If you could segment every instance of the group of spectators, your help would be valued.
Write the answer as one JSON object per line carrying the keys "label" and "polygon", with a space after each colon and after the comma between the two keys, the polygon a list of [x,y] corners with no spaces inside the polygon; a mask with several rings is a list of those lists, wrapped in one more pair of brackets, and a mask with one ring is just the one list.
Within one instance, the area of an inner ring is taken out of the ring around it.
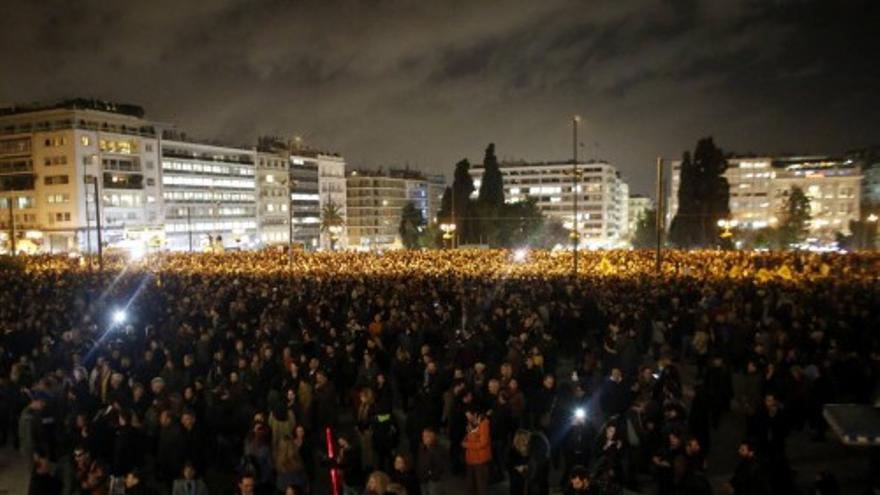
{"label": "group of spectators", "polygon": [[[795,493],[797,483],[788,464],[787,436],[804,430],[818,442],[827,438],[821,405],[830,401],[872,402],[880,368],[880,342],[869,330],[878,327],[880,257],[870,254],[666,252],[659,271],[651,252],[629,251],[580,254],[580,271],[573,277],[570,253],[462,251],[288,254],[275,251],[214,254],[156,254],[141,260],[108,259],[102,272],[84,259],[44,255],[0,263],[0,441],[17,448],[28,464],[31,494],[270,494],[343,493],[430,495],[446,493],[460,476],[469,494],[486,494],[492,485],[506,482],[511,494],[547,494],[556,489],[573,494],[610,495],[649,488],[660,495],[713,493],[706,459],[717,429],[734,424],[729,413],[748,417],[734,474],[721,489],[734,494]],[[833,493],[833,476],[820,479],[823,494]]]}

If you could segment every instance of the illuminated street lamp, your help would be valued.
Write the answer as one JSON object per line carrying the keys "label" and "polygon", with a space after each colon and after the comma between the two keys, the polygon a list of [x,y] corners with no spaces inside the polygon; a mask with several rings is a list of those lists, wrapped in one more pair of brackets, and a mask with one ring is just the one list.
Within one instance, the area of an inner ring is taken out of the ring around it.
{"label": "illuminated street lamp", "polygon": [[443,223],[440,225],[441,231],[445,232],[443,233],[443,239],[450,242],[450,247],[452,247],[452,240],[454,237],[454,233],[456,230],[456,223]]}
{"label": "illuminated street lamp", "polygon": [[330,233],[331,251],[335,251],[335,247],[338,240],[344,228],[340,225],[331,225],[328,229]]}
{"label": "illuminated street lamp", "polygon": [[733,237],[732,229],[738,227],[738,221],[734,219],[734,220],[720,219],[717,224],[720,228],[724,229],[720,236],[723,239],[728,239]]}
{"label": "illuminated street lamp", "polygon": [[875,223],[880,219],[877,214],[871,213],[873,214],[868,215],[868,216],[866,219],[868,222]]}

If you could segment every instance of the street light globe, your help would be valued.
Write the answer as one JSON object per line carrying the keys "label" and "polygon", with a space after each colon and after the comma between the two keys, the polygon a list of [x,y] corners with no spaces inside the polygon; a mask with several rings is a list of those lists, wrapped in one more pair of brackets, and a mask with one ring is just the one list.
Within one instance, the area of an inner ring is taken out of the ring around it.
{"label": "street light globe", "polygon": [[513,256],[514,261],[518,263],[522,263],[526,261],[528,256],[528,250],[525,248],[521,248],[514,251]]}
{"label": "street light globe", "polygon": [[719,219],[717,222],[718,227],[724,227],[727,225],[727,221],[723,219]]}
{"label": "street light globe", "polygon": [[112,316],[113,322],[118,325],[123,323],[127,320],[127,315],[125,311],[121,309],[115,310]]}

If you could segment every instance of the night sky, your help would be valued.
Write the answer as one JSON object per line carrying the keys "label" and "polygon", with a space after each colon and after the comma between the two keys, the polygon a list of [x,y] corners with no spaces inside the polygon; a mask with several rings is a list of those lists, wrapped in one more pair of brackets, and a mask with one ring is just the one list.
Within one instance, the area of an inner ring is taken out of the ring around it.
{"label": "night sky", "polygon": [[722,149],[740,152],[837,152],[880,143],[880,10],[878,1],[732,0],[320,1],[0,1],[0,103],[46,101],[78,95],[141,104],[152,119],[173,123],[191,135],[250,145],[261,134],[302,135],[308,145],[343,152],[352,167],[404,166],[448,173],[460,157],[480,162],[486,144],[494,140],[501,158],[566,159],[571,155],[570,115],[582,114],[583,156],[608,159],[623,171],[635,192],[652,192],[654,156],[677,157],[704,135],[712,135]]}

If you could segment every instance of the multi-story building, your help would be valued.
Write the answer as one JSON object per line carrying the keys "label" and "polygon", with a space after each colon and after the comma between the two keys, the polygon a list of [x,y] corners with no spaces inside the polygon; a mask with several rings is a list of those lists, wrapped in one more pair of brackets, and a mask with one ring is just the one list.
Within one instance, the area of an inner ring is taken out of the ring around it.
{"label": "multi-story building", "polygon": [[863,176],[861,187],[861,193],[862,215],[866,216],[880,212],[880,146],[876,146],[848,152],[846,155],[846,160],[851,160],[860,167]]}
{"label": "multi-story building", "polygon": [[309,250],[319,249],[321,232],[321,210],[319,176],[319,166],[317,162],[296,156],[290,156],[289,177],[290,193],[293,222],[293,230],[294,242]]}
{"label": "multi-story building", "polygon": [[639,222],[646,213],[654,208],[653,200],[651,198],[638,194],[630,194],[628,201],[628,212],[627,217],[628,229],[628,237],[631,239],[635,234]]}
{"label": "multi-story building", "polygon": [[[724,174],[729,184],[731,220],[735,220],[740,228],[757,229],[777,226],[787,191],[795,187],[801,188],[810,200],[811,212],[810,232],[812,237],[827,242],[833,241],[836,232],[849,233],[849,221],[859,219],[862,174],[859,167],[851,160],[840,159],[824,156],[733,156],[728,159],[728,167]],[[677,211],[680,176],[680,162],[673,162],[667,219],[670,223]]]}
{"label": "multi-story building", "polygon": [[[295,150],[291,159],[306,166],[317,168],[319,225],[318,226],[318,247],[325,250],[330,249],[331,245],[337,249],[343,249],[347,248],[346,194],[345,159],[338,154],[313,150],[300,150]],[[336,212],[341,219],[340,232],[332,233],[325,229],[320,228],[324,212],[329,208]]]}
{"label": "multi-story building", "polygon": [[288,243],[290,212],[289,166],[290,160],[286,153],[275,153],[268,151],[258,151],[257,156],[256,168],[257,180],[257,212],[260,240],[261,245],[268,246]]}
{"label": "multi-story building", "polygon": [[834,242],[837,233],[850,234],[849,224],[851,220],[858,220],[860,216],[861,169],[851,161],[819,156],[808,157],[787,157],[774,159],[772,166],[776,171],[776,176],[772,183],[771,197],[768,224],[773,225],[778,224],[778,212],[784,208],[785,194],[795,187],[801,188],[810,200],[811,211],[810,235],[824,242]]}
{"label": "multi-story building", "polygon": [[[106,245],[139,244],[161,244],[161,205],[158,163],[159,150],[156,126],[143,118],[144,112],[140,107],[91,100],[77,99],[49,105],[0,108],[0,228],[10,231],[8,208],[12,207],[17,239],[27,239],[17,245],[40,251],[97,250],[96,211],[100,209],[102,240]],[[100,203],[96,204],[95,188]]]}
{"label": "multi-story building", "polygon": [[[533,199],[544,214],[560,221],[568,228],[574,227],[574,197],[578,196],[578,211],[577,220],[581,246],[588,248],[608,248],[620,245],[625,239],[627,228],[628,187],[614,166],[602,161],[591,161],[578,164],[579,177],[577,193],[573,193],[574,187],[571,162],[508,162],[500,164],[506,202],[514,202]],[[475,187],[478,192],[483,172],[482,163],[470,167]]]}
{"label": "multi-story building", "polygon": [[441,174],[435,174],[431,175],[427,175],[427,193],[428,197],[427,204],[427,215],[425,218],[428,224],[437,223],[437,215],[440,210],[442,202],[442,198],[446,188],[446,183],[445,176]]}
{"label": "multi-story building", "polygon": [[348,218],[348,226],[349,246],[358,249],[387,249],[400,247],[399,224],[403,207],[410,201],[414,201],[420,210],[427,210],[427,180],[420,174],[413,171],[392,170],[389,174],[373,171],[357,170],[349,173],[347,178]]}
{"label": "multi-story building", "polygon": [[174,250],[200,249],[206,246],[222,244],[226,249],[245,249],[257,247],[259,243],[257,215],[256,150],[184,141],[175,133],[167,131],[161,142],[162,178],[162,196],[164,203],[164,217],[167,248]]}

